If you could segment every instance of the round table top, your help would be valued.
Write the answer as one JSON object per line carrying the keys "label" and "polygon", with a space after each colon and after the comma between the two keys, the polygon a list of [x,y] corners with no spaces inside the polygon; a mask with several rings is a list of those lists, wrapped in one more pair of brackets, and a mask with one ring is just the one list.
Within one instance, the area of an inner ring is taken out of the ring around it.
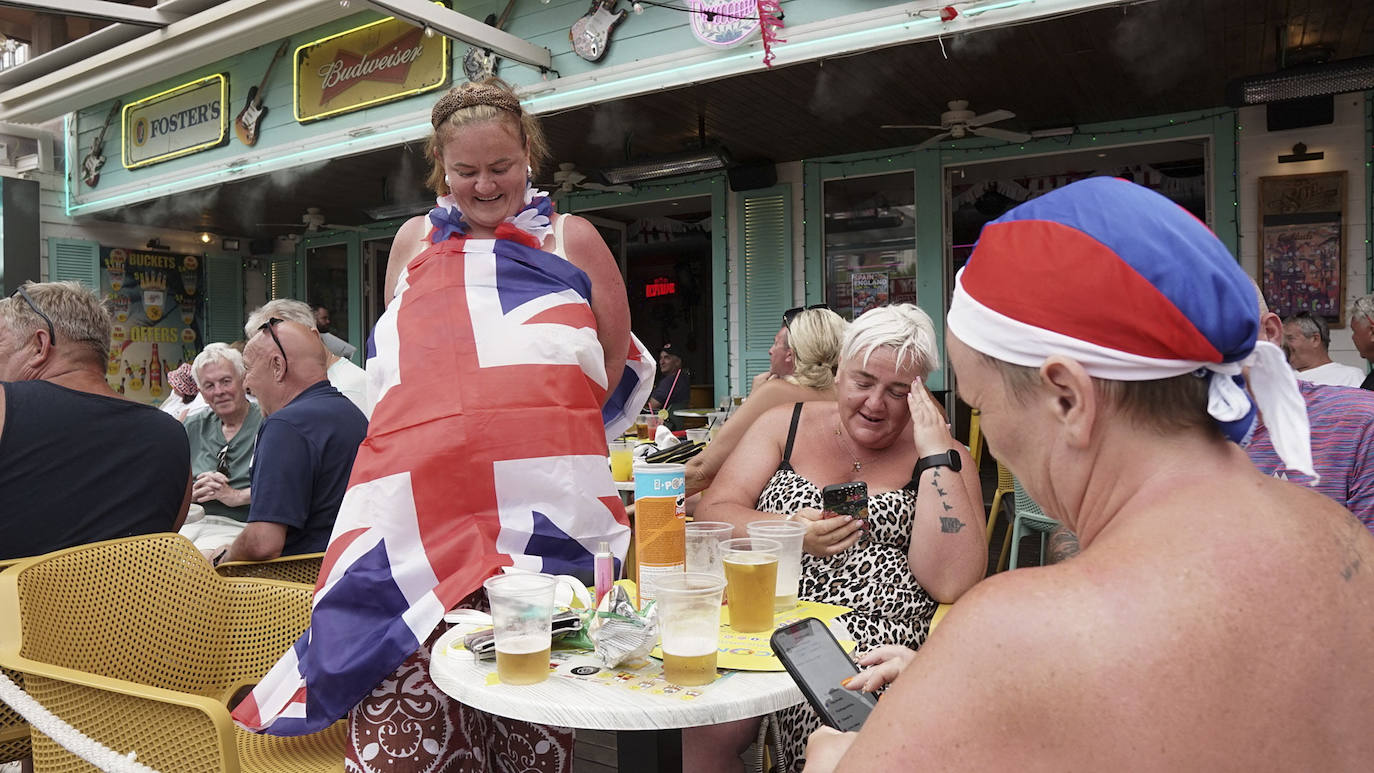
{"label": "round table top", "polygon": [[496,667],[494,660],[472,661],[465,655],[448,655],[448,644],[462,635],[459,627],[441,636],[432,650],[431,677],[442,691],[464,704],[499,716],[547,725],[602,730],[661,730],[706,725],[758,716],[803,702],[802,694],[786,671],[772,672],[723,671],[718,681],[702,688],[680,688],[650,677],[659,675],[658,660],[641,669],[603,668],[590,652],[553,651],[553,659],[562,661],[546,681],[533,685],[487,684]]}

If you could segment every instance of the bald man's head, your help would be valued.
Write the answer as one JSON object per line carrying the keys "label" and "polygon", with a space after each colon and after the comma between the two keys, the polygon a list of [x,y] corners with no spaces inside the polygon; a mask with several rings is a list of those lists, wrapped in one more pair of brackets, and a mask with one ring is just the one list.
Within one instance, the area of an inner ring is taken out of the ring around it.
{"label": "bald man's head", "polygon": [[244,349],[245,388],[257,398],[265,414],[270,414],[283,407],[311,385],[327,379],[326,353],[314,331],[297,322],[276,320],[265,324],[249,341]]}

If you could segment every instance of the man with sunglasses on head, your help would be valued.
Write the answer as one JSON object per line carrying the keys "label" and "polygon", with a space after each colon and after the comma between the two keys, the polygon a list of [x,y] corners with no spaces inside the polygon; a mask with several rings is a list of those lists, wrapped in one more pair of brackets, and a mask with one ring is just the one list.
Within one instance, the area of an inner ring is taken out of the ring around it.
{"label": "man with sunglasses on head", "polygon": [[14,294],[0,300],[0,503],[0,559],[23,557],[102,540],[176,530],[185,519],[190,497],[190,470],[187,437],[178,421],[154,407],[130,401],[111,389],[106,380],[113,320],[96,294],[76,282],[26,283]]}
{"label": "man with sunglasses on head", "polygon": [[245,529],[224,552],[211,557],[212,562],[249,560],[260,561],[282,556],[324,551],[350,476],[355,454],[366,433],[367,421],[359,409],[327,381],[327,353],[314,330],[297,322],[272,317],[259,324],[244,349],[245,387],[256,398],[265,417],[258,431],[251,477],[252,501]]}

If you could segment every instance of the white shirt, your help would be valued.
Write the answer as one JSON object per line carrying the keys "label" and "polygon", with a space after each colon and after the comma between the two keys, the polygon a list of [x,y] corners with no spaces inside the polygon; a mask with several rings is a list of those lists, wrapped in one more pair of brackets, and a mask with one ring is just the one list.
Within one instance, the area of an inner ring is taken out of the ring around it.
{"label": "white shirt", "polygon": [[366,372],[361,368],[346,359],[339,359],[327,369],[327,377],[332,385],[358,407],[370,421],[371,406],[368,402]]}
{"label": "white shirt", "polygon": [[1362,369],[1332,361],[1320,366],[1296,372],[1298,379],[1318,384],[1341,386],[1360,387],[1366,375]]}

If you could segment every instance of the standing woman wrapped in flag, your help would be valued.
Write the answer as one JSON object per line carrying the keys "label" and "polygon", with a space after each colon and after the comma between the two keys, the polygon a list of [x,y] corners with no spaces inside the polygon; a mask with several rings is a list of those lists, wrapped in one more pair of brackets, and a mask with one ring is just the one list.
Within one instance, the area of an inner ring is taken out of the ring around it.
{"label": "standing woman wrapped in flag", "polygon": [[374,331],[375,351],[366,368],[374,409],[318,580],[310,628],[233,713],[250,730],[284,736],[315,732],[349,715],[349,771],[570,771],[573,731],[502,719],[455,703],[429,678],[429,650],[445,628],[443,612],[456,607],[486,608],[483,580],[508,568],[591,577],[593,552],[605,540],[622,560],[629,545],[628,521],[606,464],[606,440],[627,427],[652,388],[653,361],[630,333],[628,303],[618,266],[593,227],[583,219],[554,213],[547,195],[530,187],[532,166],[546,155],[540,128],[505,83],[493,79],[452,88],[433,108],[429,184],[440,194],[436,209],[401,226],[393,245],[385,292],[392,299]]}

